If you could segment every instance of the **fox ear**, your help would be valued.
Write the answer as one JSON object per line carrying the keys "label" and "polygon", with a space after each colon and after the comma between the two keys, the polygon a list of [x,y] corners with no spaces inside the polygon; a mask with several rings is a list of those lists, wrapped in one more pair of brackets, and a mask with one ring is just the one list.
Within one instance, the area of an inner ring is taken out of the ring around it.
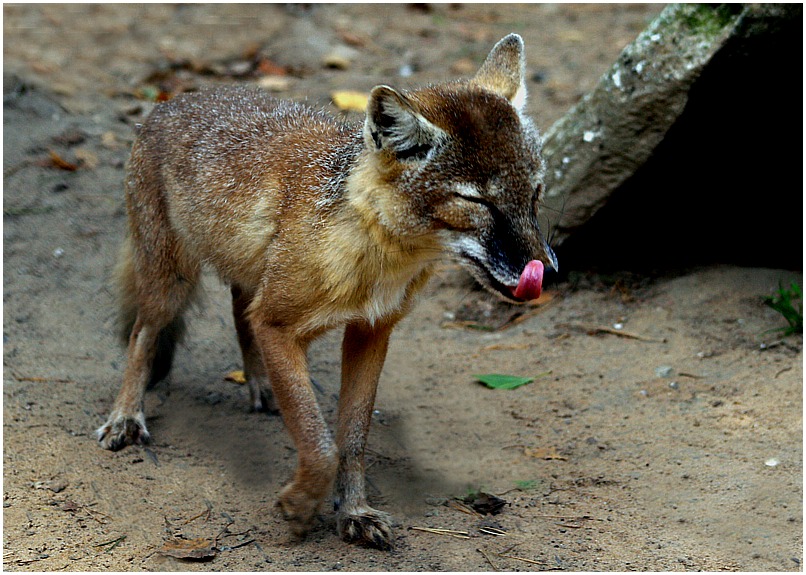
{"label": "fox ear", "polygon": [[525,83],[525,57],[524,42],[520,35],[512,33],[500,40],[493,48],[472,81],[477,85],[494,92],[508,99],[518,111],[523,111],[527,94]]}
{"label": "fox ear", "polygon": [[394,152],[398,159],[423,159],[427,154],[446,134],[420,114],[415,103],[389,86],[380,85],[374,88],[370,93],[364,130],[366,137],[372,140],[377,150],[387,149]]}

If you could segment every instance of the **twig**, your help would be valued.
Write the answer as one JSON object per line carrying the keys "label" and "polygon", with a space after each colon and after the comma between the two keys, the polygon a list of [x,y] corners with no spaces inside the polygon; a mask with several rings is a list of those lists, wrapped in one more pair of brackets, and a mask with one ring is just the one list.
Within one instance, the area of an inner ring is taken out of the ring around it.
{"label": "twig", "polygon": [[43,377],[23,376],[13,375],[14,379],[21,382],[53,383],[75,383],[75,381],[67,379],[57,378]]}
{"label": "twig", "polygon": [[535,517],[558,519],[570,520],[577,521],[585,520],[598,521],[602,521],[602,519],[595,518],[588,515],[578,516],[558,515],[540,514],[536,514]]}
{"label": "twig", "polygon": [[447,506],[463,513],[477,517],[482,517],[482,515],[470,507],[459,501],[455,500],[450,500],[447,504]]}
{"label": "twig", "polygon": [[483,526],[479,527],[479,531],[486,534],[497,536],[504,536],[508,534],[505,530],[492,527]]}
{"label": "twig", "polygon": [[476,550],[481,553],[490,565],[493,570],[496,571],[500,571],[497,567],[493,562],[487,553],[483,549],[479,548]]}
{"label": "twig", "polygon": [[205,520],[205,521],[209,520],[211,509],[211,508],[208,502],[208,504],[207,509],[194,516],[193,517],[186,520],[183,524],[186,525],[204,515],[206,515]]}
{"label": "twig", "polygon": [[265,563],[270,563],[272,559],[268,556],[260,545],[256,540],[253,540],[252,543],[254,546],[261,554],[264,558]]}
{"label": "twig", "polygon": [[117,546],[126,539],[127,535],[122,535],[116,539],[97,544],[93,545],[96,547],[110,546],[104,552],[109,552]]}
{"label": "twig", "polygon": [[[91,518],[102,524],[106,524],[106,522],[110,517],[109,515],[92,509],[86,505],[80,505],[88,514]],[[99,515],[103,518],[100,519],[95,515]]]}
{"label": "twig", "polygon": [[594,335],[602,333],[630,339],[656,343],[667,343],[666,338],[659,339],[651,338],[625,331],[603,326],[595,326],[576,324],[558,324],[557,328],[563,328],[575,331],[580,331],[590,335]]}
{"label": "twig", "polygon": [[792,370],[792,368],[791,366],[782,369],[777,372],[774,377],[775,378],[777,379],[780,375],[784,373]]}
{"label": "twig", "polygon": [[158,467],[159,467],[159,462],[157,458],[156,453],[148,447],[146,446],[142,446],[142,450],[153,464]]}
{"label": "twig", "polygon": [[529,559],[516,556],[499,553],[498,556],[502,558],[506,558],[513,559],[526,562],[532,564],[545,566],[546,564],[545,562],[541,562]]}
{"label": "twig", "polygon": [[452,537],[462,539],[469,539],[471,538],[468,532],[464,531],[460,531],[445,529],[435,528],[419,527],[411,527],[411,529],[435,534],[451,536]]}
{"label": "twig", "polygon": [[557,525],[561,527],[575,529],[579,529],[583,527],[582,525],[556,522],[555,525]]}
{"label": "twig", "polygon": [[217,547],[219,551],[230,551],[250,544],[256,542],[253,538],[246,541],[238,544],[219,547]]}
{"label": "twig", "polygon": [[659,339],[651,338],[636,334],[603,326],[595,326],[592,330],[593,333],[604,333],[626,338],[649,342],[662,343],[666,343],[667,339]]}

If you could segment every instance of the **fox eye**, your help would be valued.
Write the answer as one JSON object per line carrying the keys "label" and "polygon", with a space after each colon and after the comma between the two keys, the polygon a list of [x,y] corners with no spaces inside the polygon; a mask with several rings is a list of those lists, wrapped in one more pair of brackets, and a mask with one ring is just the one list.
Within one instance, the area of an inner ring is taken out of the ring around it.
{"label": "fox eye", "polygon": [[491,203],[487,200],[479,196],[463,194],[458,192],[454,192],[454,197],[461,200],[489,207],[491,206]]}

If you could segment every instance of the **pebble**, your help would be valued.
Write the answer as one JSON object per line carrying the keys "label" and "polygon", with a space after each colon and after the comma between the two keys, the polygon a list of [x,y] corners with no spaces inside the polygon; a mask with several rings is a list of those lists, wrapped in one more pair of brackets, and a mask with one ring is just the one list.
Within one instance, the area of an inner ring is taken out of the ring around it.
{"label": "pebble", "polygon": [[670,366],[660,366],[655,368],[655,375],[658,377],[667,378],[672,376],[673,372],[673,368]]}

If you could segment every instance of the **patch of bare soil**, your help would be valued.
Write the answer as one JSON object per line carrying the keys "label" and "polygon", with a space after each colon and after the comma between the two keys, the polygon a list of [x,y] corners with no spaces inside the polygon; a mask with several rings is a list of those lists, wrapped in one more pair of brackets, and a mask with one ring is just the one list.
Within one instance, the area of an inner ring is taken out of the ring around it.
{"label": "patch of bare soil", "polygon": [[[5,5],[4,10],[4,242],[3,567],[12,571],[89,570],[801,570],[802,549],[802,336],[781,337],[767,331],[784,325],[780,316],[762,304],[760,298],[803,274],[779,270],[712,267],[651,279],[591,276],[548,288],[541,305],[517,309],[493,301],[448,265],[395,334],[382,379],[369,443],[368,478],[372,502],[397,518],[392,553],[351,546],[337,539],[330,509],[304,542],[292,542],[273,502],[295,466],[295,452],[279,418],[247,412],[248,390],[223,378],[240,361],[226,289],[210,277],[206,306],[197,315],[170,378],[147,395],[148,424],[155,441],[149,448],[107,452],[98,447],[92,431],[104,421],[120,382],[125,358],[116,343],[109,277],[125,227],[121,185],[133,127],[152,107],[145,99],[212,82],[263,82],[281,95],[328,106],[332,89],[367,90],[379,82],[403,86],[471,74],[495,41],[510,31],[522,33],[527,45],[531,113],[544,130],[584,93],[661,6],[628,5],[306,6]],[[332,333],[313,346],[310,361],[327,418],[334,419],[339,372],[339,334]],[[534,376],[536,381],[513,390],[491,390],[473,381],[483,372]],[[479,489],[507,501],[498,514],[483,516],[458,500]]]}

